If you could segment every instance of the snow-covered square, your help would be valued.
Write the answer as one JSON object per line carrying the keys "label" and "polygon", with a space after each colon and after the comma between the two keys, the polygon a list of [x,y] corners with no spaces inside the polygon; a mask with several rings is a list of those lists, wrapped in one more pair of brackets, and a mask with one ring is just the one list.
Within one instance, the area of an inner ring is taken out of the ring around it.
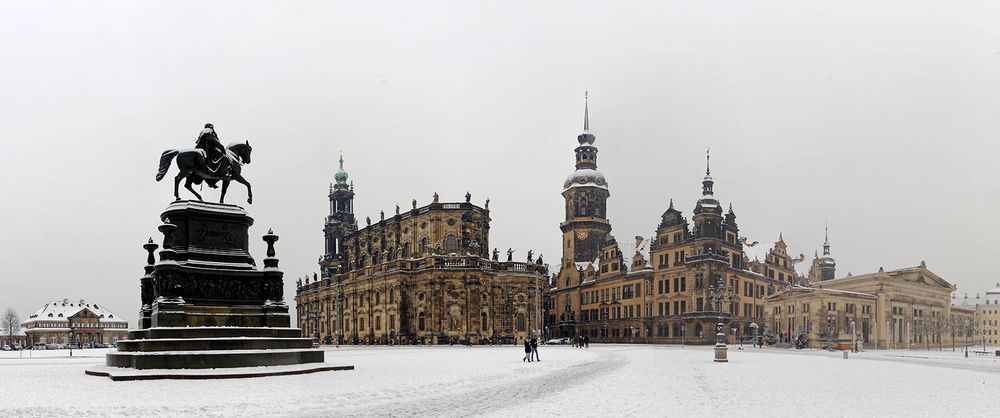
{"label": "snow-covered square", "polygon": [[711,346],[593,345],[588,350],[564,346],[544,346],[540,351],[541,362],[524,363],[521,347],[325,347],[328,364],[354,364],[357,370],[252,379],[212,380],[176,380],[121,382],[84,375],[84,369],[102,363],[106,350],[75,350],[71,359],[67,350],[31,352],[3,352],[0,359],[0,406],[17,416],[505,416],[995,416],[1000,403],[996,395],[1000,385],[1000,359],[994,356],[964,355],[959,351],[887,350],[852,354],[846,361],[840,352],[729,347],[729,364],[713,363]]}

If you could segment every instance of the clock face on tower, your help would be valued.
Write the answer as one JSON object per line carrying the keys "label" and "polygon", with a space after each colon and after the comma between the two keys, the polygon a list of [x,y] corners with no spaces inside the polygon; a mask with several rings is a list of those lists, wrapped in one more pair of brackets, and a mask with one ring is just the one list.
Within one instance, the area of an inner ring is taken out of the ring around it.
{"label": "clock face on tower", "polygon": [[586,240],[589,235],[588,231],[579,231],[575,234],[577,235],[577,239],[582,241]]}

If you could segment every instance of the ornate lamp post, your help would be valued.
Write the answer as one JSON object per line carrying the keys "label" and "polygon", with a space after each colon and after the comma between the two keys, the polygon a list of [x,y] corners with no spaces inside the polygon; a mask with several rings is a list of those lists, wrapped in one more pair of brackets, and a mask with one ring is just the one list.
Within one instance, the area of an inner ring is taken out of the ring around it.
{"label": "ornate lamp post", "polygon": [[754,347],[757,347],[758,338],[759,334],[759,325],[754,322],[752,322],[749,326],[753,329],[754,333],[753,339]]}
{"label": "ornate lamp post", "polygon": [[714,362],[728,362],[727,354],[726,337],[724,332],[725,326],[723,322],[724,316],[723,317],[722,306],[726,299],[732,299],[734,296],[734,289],[730,288],[726,288],[724,281],[720,275],[708,289],[708,295],[714,303],[718,314],[718,322],[716,325],[716,342],[714,351],[715,355]]}

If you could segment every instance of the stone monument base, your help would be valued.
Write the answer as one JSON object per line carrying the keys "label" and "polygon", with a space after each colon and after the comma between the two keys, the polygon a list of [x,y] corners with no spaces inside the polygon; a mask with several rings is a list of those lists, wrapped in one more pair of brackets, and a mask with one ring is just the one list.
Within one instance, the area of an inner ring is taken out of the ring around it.
{"label": "stone monument base", "polygon": [[342,366],[319,363],[297,365],[224,369],[160,370],[149,370],[127,369],[112,367],[96,367],[86,370],[85,374],[92,376],[107,377],[114,381],[174,380],[204,380],[250,378],[261,377],[298,375],[329,371],[354,370],[354,366]]}
{"label": "stone monument base", "polygon": [[[214,376],[245,377],[293,372],[297,374],[332,367],[324,364],[324,352],[312,348],[312,340],[302,337],[300,329],[290,327],[288,307],[283,301],[283,273],[279,270],[273,244],[279,238],[269,231],[263,238],[267,245],[267,255],[260,270],[248,251],[248,228],[254,223],[242,207],[195,201],[175,201],[163,212],[159,229],[165,236],[159,262],[155,262],[153,252],[157,246],[151,241],[142,247],[148,251],[146,274],[140,281],[142,303],[140,329],[129,331],[127,339],[118,341],[117,351],[107,354],[105,371],[93,370],[87,374],[106,376],[132,376],[130,380],[147,380],[157,376]],[[231,372],[206,369],[236,369]]]}
{"label": "stone monument base", "polygon": [[300,330],[292,328],[190,327],[174,327],[170,328],[153,328],[128,332],[128,339],[119,341],[117,351],[106,356],[106,366],[138,369],[197,369],[272,366],[324,362],[324,351],[312,349],[312,340],[300,337]]}

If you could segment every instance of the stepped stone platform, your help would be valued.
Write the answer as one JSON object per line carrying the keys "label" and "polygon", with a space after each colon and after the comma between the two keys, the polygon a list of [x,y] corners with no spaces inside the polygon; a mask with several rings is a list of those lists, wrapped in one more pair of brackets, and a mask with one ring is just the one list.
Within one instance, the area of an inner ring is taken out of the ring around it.
{"label": "stepped stone platform", "polygon": [[[127,340],[119,340],[117,351],[106,355],[106,368],[88,370],[87,374],[121,380],[141,380],[175,378],[226,378],[308,373],[316,371],[353,369],[353,366],[334,366],[324,363],[324,351],[312,348],[312,340],[303,337],[299,329],[290,327],[288,307],[283,301],[283,274],[279,269],[273,246],[279,238],[270,231],[262,238],[267,244],[267,255],[260,270],[248,251],[248,229],[254,222],[240,206],[194,201],[175,201],[162,213],[163,248],[156,263],[153,253],[158,246],[151,239],[144,247],[148,253],[146,273],[140,280],[142,307],[140,311],[140,329],[130,331]],[[208,369],[234,369],[231,373]]]}

